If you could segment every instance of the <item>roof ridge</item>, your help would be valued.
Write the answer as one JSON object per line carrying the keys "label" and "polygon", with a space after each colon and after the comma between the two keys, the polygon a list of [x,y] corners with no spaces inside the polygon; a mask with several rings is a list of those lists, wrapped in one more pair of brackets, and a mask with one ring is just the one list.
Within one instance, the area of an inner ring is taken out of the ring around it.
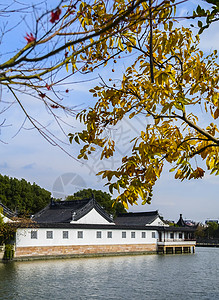
{"label": "roof ridge", "polygon": [[104,217],[107,221],[112,222],[113,222],[112,218],[110,216],[96,200],[92,197],[86,205],[81,208],[75,211],[76,213],[74,220],[76,221],[80,219],[82,217],[87,213],[89,212],[94,208],[96,209],[98,213],[100,213],[102,217]]}
{"label": "roof ridge", "polygon": [[138,215],[155,215],[153,214],[159,215],[158,210],[154,210],[156,211],[142,212],[134,212],[122,213],[118,214],[118,217],[122,216],[127,217]]}

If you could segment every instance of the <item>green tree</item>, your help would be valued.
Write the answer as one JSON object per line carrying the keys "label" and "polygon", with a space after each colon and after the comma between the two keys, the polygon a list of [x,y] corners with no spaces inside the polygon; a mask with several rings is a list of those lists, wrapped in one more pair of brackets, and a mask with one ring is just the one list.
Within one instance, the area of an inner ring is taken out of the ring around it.
{"label": "green tree", "polygon": [[195,232],[195,237],[199,239],[203,239],[205,236],[205,229],[204,225],[200,224],[199,223]]}
{"label": "green tree", "polygon": [[116,202],[116,204],[112,198],[111,200],[111,195],[107,193],[100,190],[87,189],[83,189],[83,190],[77,192],[72,195],[68,196],[66,199],[66,201],[78,200],[86,199],[90,199],[93,197],[104,209],[108,214],[111,214],[115,217],[116,216],[120,213],[124,213],[127,211],[123,208],[125,207],[120,203]]}
{"label": "green tree", "polygon": [[7,176],[0,175],[0,201],[10,209],[14,211],[17,211],[19,215],[29,215],[34,214],[44,208],[50,201],[51,197],[51,193],[40,187],[34,183],[32,184],[28,182],[24,179],[19,180],[15,178],[10,178]]}
{"label": "green tree", "polygon": [[218,228],[218,223],[216,222],[207,222],[207,226],[206,233],[208,238],[214,238],[216,235]]}
{"label": "green tree", "polygon": [[12,239],[13,241],[16,230],[10,223],[4,223],[3,217],[3,210],[1,206],[0,209],[0,246],[4,244],[9,243]]}

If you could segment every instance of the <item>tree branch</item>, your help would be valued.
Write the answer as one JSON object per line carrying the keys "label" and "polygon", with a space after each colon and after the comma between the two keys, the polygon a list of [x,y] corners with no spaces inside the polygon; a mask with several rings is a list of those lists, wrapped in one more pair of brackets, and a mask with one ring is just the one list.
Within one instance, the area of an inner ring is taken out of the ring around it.
{"label": "tree branch", "polygon": [[216,138],[212,135],[203,129],[201,128],[197,125],[193,123],[187,118],[185,114],[182,115],[184,116],[180,116],[176,115],[177,117],[181,119],[191,127],[201,134],[208,138],[210,140],[214,142],[219,145],[219,139]]}
{"label": "tree branch", "polygon": [[[105,33],[113,28],[114,28],[127,16],[136,8],[142,3],[146,1],[144,0],[139,0],[134,4],[130,5],[127,9],[127,10],[111,23],[110,24],[105,26],[100,30],[90,35],[88,35],[74,41],[70,41],[61,46],[54,50],[42,56],[37,57],[33,58],[28,58],[25,56],[22,57],[16,61],[15,59],[17,59],[15,57],[7,62],[1,65],[0,69],[3,69],[15,66],[21,62],[34,62],[41,61],[55,55],[63,50],[67,49],[69,47],[86,41],[87,40],[92,39]],[[110,36],[108,35],[104,38],[106,39]],[[115,35],[115,32],[112,34]],[[35,45],[37,45],[36,42]]]}
{"label": "tree branch", "polygon": [[153,26],[152,21],[153,23],[152,16],[152,7],[151,7],[152,5],[151,0],[149,0],[149,9],[150,25],[150,41],[149,48],[150,46],[149,50],[150,60],[150,71],[151,79],[151,83],[154,83],[154,79],[153,64]]}
{"label": "tree branch", "polygon": [[197,151],[194,152],[189,156],[192,157],[196,155],[199,154],[205,150],[206,149],[210,147],[219,147],[219,144],[210,144],[202,148]]}

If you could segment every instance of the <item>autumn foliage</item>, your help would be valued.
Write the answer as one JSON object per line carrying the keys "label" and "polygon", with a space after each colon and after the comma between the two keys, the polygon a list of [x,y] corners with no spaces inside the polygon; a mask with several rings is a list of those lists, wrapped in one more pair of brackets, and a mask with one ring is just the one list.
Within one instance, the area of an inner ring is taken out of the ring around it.
{"label": "autumn foliage", "polygon": [[[122,160],[120,166],[114,170],[104,170],[99,173],[107,182],[110,192],[116,191],[120,194],[117,199],[127,207],[128,203],[133,204],[140,198],[146,203],[150,203],[155,183],[161,175],[164,165],[169,164],[171,172],[175,172],[175,178],[180,180],[203,178],[205,172],[199,164],[203,165],[202,160],[206,162],[206,168],[212,173],[219,174],[219,155],[218,150],[219,144],[217,124],[213,121],[219,117],[218,87],[219,79],[218,75],[217,50],[206,56],[199,48],[199,36],[194,36],[191,30],[183,27],[173,28],[173,5],[165,3],[161,10],[151,9],[145,2],[140,4],[136,13],[132,13],[129,20],[131,25],[131,18],[137,19],[137,11],[141,18],[141,22],[129,26],[127,31],[121,33],[114,46],[123,53],[137,51],[138,55],[132,64],[126,70],[119,82],[115,80],[103,81],[102,84],[90,90],[96,100],[94,106],[79,113],[76,117],[86,126],[85,130],[70,135],[70,141],[75,141],[83,145],[78,158],[83,159],[89,159],[89,155],[97,148],[102,147],[100,159],[112,157],[115,153],[116,143],[108,133],[126,117],[131,121],[140,116],[145,123],[145,129],[135,138],[131,140],[132,150]],[[197,112],[201,110],[205,111],[209,123],[205,128]],[[142,35],[143,24],[148,31],[143,40]],[[153,24],[149,21],[150,11]]]}
{"label": "autumn foliage", "polygon": [[[70,95],[69,87],[59,91],[60,84],[65,84],[72,76],[92,74],[98,69],[98,74],[111,63],[121,65],[126,57],[129,65],[119,69],[118,78],[114,79],[106,72],[108,77],[104,78],[100,74],[100,84],[90,90],[90,96],[94,98],[94,105],[79,112],[76,117],[83,125],[83,130],[79,132],[72,131],[69,135],[69,140],[80,144],[81,148],[78,159],[86,159],[97,149],[101,149],[100,159],[112,157],[117,149],[116,141],[109,134],[112,129],[122,123],[125,117],[133,123],[137,116],[145,123],[145,127],[134,139],[130,139],[131,150],[122,160],[115,170],[104,170],[98,174],[106,179],[110,192],[118,191],[120,195],[117,200],[122,202],[127,207],[128,203],[133,204],[140,198],[145,202],[150,203],[154,185],[161,175],[164,165],[168,165],[170,170],[175,173],[175,178],[182,180],[202,178],[207,170],[212,174],[219,175],[219,144],[217,120],[219,116],[219,96],[218,57],[216,49],[206,56],[199,48],[199,36],[194,35],[190,28],[185,28],[175,21],[182,19],[178,8],[188,1],[119,0],[103,1],[63,1],[44,11],[35,11],[34,16],[38,16],[32,29],[22,40],[27,42],[18,52],[16,47],[0,64],[1,73],[0,80],[2,88],[2,95],[9,94],[23,112],[30,125],[37,129],[39,133],[51,143],[61,148],[59,139],[47,129],[47,124],[41,124],[30,112],[23,101],[23,94],[35,99],[52,116],[63,132],[58,113],[62,111],[74,118],[76,112],[72,98],[72,105],[63,105],[63,95]],[[207,10],[198,5],[196,9],[185,15],[185,18],[198,20],[199,33],[206,29],[217,20],[219,8],[215,0],[207,0],[211,8]],[[117,68],[110,65],[110,74],[117,75]],[[7,39],[2,38],[1,45],[7,44]],[[201,112],[205,113],[205,123],[201,118]],[[63,75],[63,68],[67,75]]]}

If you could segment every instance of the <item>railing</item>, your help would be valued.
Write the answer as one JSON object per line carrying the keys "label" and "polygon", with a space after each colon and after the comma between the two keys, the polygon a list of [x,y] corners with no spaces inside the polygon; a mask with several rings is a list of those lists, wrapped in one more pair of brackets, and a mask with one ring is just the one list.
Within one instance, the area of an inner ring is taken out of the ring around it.
{"label": "railing", "polygon": [[158,245],[184,245],[188,244],[189,245],[195,245],[196,243],[197,242],[193,239],[194,240],[188,239],[190,240],[186,239],[188,240],[182,239],[165,239],[165,241],[158,241]]}
{"label": "railing", "polygon": [[158,240],[158,242],[178,242],[183,241],[181,242],[190,241],[196,241],[196,239],[189,238],[187,239],[183,238],[185,239],[181,238],[183,239],[178,238],[176,239],[177,238],[172,239],[168,238],[170,239],[164,238],[166,239],[162,238],[161,240]]}

